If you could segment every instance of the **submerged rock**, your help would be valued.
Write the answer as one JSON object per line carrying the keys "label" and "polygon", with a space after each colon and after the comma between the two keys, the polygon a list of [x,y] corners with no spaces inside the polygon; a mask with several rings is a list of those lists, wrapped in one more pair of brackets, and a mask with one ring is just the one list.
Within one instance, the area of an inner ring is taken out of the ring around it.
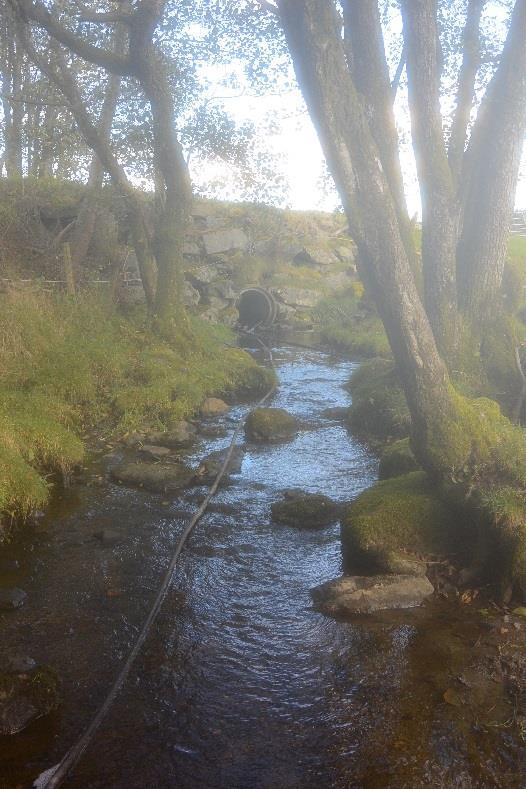
{"label": "submerged rock", "polygon": [[387,609],[409,608],[418,606],[433,593],[433,586],[426,577],[417,577],[410,575],[389,575],[385,576],[344,576],[320,585],[310,591],[316,608],[322,612],[331,616],[343,616],[347,614],[365,614]]}
{"label": "submerged rock", "polygon": [[13,735],[22,731],[33,721],[47,714],[57,707],[59,703],[58,690],[58,680],[56,675],[51,669],[43,667],[28,673],[0,673],[0,736]]}
{"label": "submerged rock", "polygon": [[111,469],[111,476],[113,480],[132,487],[141,487],[152,492],[165,493],[174,492],[183,489],[191,484],[194,476],[193,470],[181,463],[145,463],[125,462]]}
{"label": "submerged rock", "polygon": [[0,609],[5,611],[17,609],[23,605],[27,598],[27,593],[23,590],[17,587],[11,587],[13,588],[0,589]]}
{"label": "submerged rock", "polygon": [[290,491],[286,491],[286,500],[271,505],[272,518],[275,522],[299,528],[321,528],[335,522],[339,518],[340,509],[338,505],[326,496],[316,494],[298,493],[290,497]]}
{"label": "submerged rock", "polygon": [[290,440],[295,437],[298,429],[298,423],[295,417],[283,409],[277,408],[257,408],[249,414],[245,426],[245,434],[248,440],[259,442],[274,442]]}
{"label": "submerged rock", "polygon": [[229,410],[228,404],[221,399],[213,397],[206,398],[201,406],[200,411],[201,416],[205,417],[209,417],[221,415],[225,413]]}
{"label": "submerged rock", "polygon": [[[194,482],[204,485],[212,485],[224,462],[228,449],[223,449],[212,452],[202,460],[196,472]],[[229,474],[239,474],[241,471],[243,459],[245,452],[244,447],[236,446],[234,449],[222,480],[223,485],[227,483]]]}

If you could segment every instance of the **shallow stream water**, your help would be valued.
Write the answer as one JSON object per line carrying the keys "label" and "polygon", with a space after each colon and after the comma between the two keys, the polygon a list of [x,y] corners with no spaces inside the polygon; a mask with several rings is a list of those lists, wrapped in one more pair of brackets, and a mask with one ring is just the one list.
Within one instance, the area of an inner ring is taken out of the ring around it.
{"label": "shallow stream water", "polygon": [[[292,486],[348,502],[377,478],[377,459],[338,422],[323,415],[325,408],[349,405],[350,398],[343,386],[355,366],[315,352],[281,347],[275,354],[281,385],[271,405],[288,409],[300,419],[303,427],[292,443],[247,447],[241,473],[221,490],[185,549],[168,598],[124,689],[67,786],[107,789],[301,787],[523,786],[524,746],[508,727],[514,705],[485,674],[475,645],[481,641],[480,617],[451,604],[436,602],[419,609],[337,622],[312,610],[309,589],[341,573],[338,526],[318,531],[300,531],[271,523],[270,505]],[[59,710],[17,736],[0,741],[1,788],[27,787],[40,771],[54,765],[85,728],[106,694],[153,600],[176,538],[203,492],[195,489],[177,501],[123,488],[100,479],[100,485],[80,486],[67,492],[16,553],[22,567],[3,582],[20,585],[29,593],[26,607],[2,617],[3,646],[55,667],[61,676],[63,702]],[[195,464],[209,451],[226,446],[229,437],[203,438],[187,459]],[[247,408],[239,405],[217,424],[230,430]],[[93,535],[106,527],[118,532],[117,544],[105,545]],[[461,676],[474,690],[468,695],[447,695]],[[490,644],[482,662],[493,659],[495,647]]]}

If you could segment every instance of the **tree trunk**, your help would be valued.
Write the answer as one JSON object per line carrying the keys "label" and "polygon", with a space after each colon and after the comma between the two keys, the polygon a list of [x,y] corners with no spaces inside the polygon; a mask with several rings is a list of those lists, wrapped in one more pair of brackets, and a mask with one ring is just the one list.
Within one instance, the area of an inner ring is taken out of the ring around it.
{"label": "tree trunk", "polygon": [[468,184],[465,190],[464,226],[459,247],[458,268],[459,293],[461,308],[475,329],[480,329],[488,317],[494,316],[499,304],[498,294],[500,290],[506,256],[510,222],[513,209],[521,156],[526,132],[526,6],[526,0],[516,0],[508,36],[499,65],[480,109],[468,150],[463,176]]}
{"label": "tree trunk", "polygon": [[445,147],[440,106],[440,54],[438,50],[437,0],[423,0],[417,3],[410,0],[402,0],[402,10],[407,61],[408,86],[412,133],[422,204],[422,255],[425,307],[439,348],[445,358],[453,358],[456,346],[458,322],[456,280],[456,253],[459,231],[459,206]]}
{"label": "tree trunk", "polygon": [[282,0],[280,4],[281,18],[297,76],[345,208],[351,232],[358,246],[361,273],[375,300],[386,330],[401,377],[412,418],[414,448],[423,466],[433,473],[443,473],[442,463],[435,450],[435,441],[442,441],[437,435],[455,416],[456,409],[451,393],[446,367],[438,352],[429,322],[421,302],[399,228],[397,210],[369,126],[369,122],[346,66],[345,55],[332,2],[328,0]]}
{"label": "tree trunk", "polygon": [[131,51],[139,81],[152,109],[154,146],[154,164],[162,179],[164,189],[161,194],[156,194],[157,209],[155,241],[155,256],[157,263],[158,274],[155,304],[155,313],[158,325],[164,331],[171,333],[171,326],[177,324],[179,329],[187,326],[186,312],[182,299],[184,281],[183,254],[184,237],[192,202],[192,191],[190,177],[181,146],[177,138],[173,110],[173,100],[166,70],[162,57],[151,45],[134,49],[132,32]]}

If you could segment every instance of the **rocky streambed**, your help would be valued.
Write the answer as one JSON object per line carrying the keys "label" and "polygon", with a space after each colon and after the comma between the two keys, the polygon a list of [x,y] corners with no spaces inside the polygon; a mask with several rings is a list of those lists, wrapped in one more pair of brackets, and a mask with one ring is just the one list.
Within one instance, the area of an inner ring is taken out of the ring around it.
{"label": "rocky streambed", "polygon": [[[275,354],[282,386],[270,405],[294,415],[287,436],[275,443],[260,439],[267,420],[256,420],[256,430],[236,455],[228,483],[223,486],[185,550],[168,599],[125,688],[68,785],[78,787],[241,787],[522,786],[525,763],[523,690],[526,673],[523,620],[473,599],[451,602],[435,596],[419,607],[342,617],[337,609],[329,616],[315,609],[310,591],[342,574],[338,519],[342,507],[377,478],[377,458],[347,432],[341,416],[350,399],[343,387],[354,366],[314,352],[281,348]],[[0,692],[11,693],[13,684],[25,682],[26,705],[42,702],[36,677],[47,680],[47,709],[19,734],[0,737],[0,787],[26,787],[43,770],[55,764],[85,728],[111,684],[151,604],[176,539],[221,460],[231,430],[248,406],[208,414],[190,436],[131,437],[126,447],[107,447],[106,457],[92,467],[2,560],[0,586],[25,592],[0,612],[2,631],[0,655],[6,680]],[[122,479],[127,465],[158,477],[149,485],[143,479]],[[184,484],[167,483],[170,466],[184,477]],[[361,589],[347,586],[344,593],[351,596]],[[43,676],[41,666],[50,666],[53,674]]]}

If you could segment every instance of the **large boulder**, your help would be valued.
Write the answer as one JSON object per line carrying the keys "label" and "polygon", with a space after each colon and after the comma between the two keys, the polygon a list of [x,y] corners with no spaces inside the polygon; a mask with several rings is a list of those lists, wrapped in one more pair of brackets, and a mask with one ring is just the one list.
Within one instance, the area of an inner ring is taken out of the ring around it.
{"label": "large boulder", "polygon": [[113,480],[130,487],[139,487],[152,492],[161,493],[177,492],[191,485],[194,477],[194,471],[181,463],[148,463],[124,462],[112,468],[110,474]]}
{"label": "large boulder", "polygon": [[275,522],[295,527],[300,529],[309,528],[321,528],[337,521],[340,513],[339,505],[324,495],[304,493],[300,492],[289,496],[283,501],[274,503],[271,507],[272,518]]}
{"label": "large boulder", "polygon": [[347,386],[352,396],[352,404],[349,410],[348,423],[353,431],[368,438],[382,442],[405,437],[409,434],[411,425],[409,410],[393,362],[378,357],[363,363],[353,374]]}
{"label": "large boulder", "polygon": [[276,442],[290,440],[294,438],[298,429],[298,423],[295,417],[283,409],[277,408],[257,408],[250,413],[245,424],[245,435],[248,440],[258,442]]}
{"label": "large boulder", "polygon": [[354,614],[367,614],[386,609],[412,608],[421,605],[423,601],[433,593],[433,586],[425,576],[399,575],[389,575],[385,576],[344,576],[321,585],[310,591],[317,609],[331,616],[342,616]]}
{"label": "large boulder", "polygon": [[54,710],[59,703],[57,675],[50,669],[43,667],[34,670],[30,669],[22,672],[10,671],[0,672],[0,735],[14,735],[25,729],[30,723]]}
{"label": "large boulder", "polygon": [[238,228],[226,228],[207,232],[203,236],[203,241],[206,254],[210,256],[226,252],[230,252],[240,250],[244,251],[248,248],[249,240],[244,231]]}

